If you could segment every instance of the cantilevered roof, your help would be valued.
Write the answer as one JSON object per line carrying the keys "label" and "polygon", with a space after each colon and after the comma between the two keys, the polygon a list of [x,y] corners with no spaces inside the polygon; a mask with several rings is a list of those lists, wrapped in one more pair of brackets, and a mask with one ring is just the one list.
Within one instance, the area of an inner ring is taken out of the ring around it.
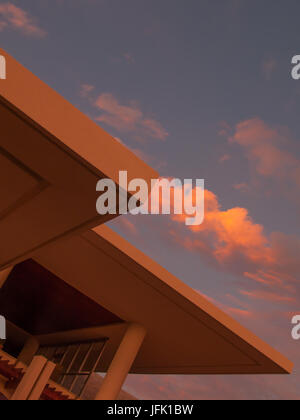
{"label": "cantilevered roof", "polygon": [[[136,322],[145,326],[148,332],[144,343],[132,368],[132,373],[160,374],[273,374],[289,373],[292,369],[292,363],[276,351],[181,281],[146,256],[106,226],[102,226],[75,237],[58,242],[38,252],[34,257],[36,261],[58,277],[121,319],[126,322]],[[105,326],[97,330],[98,337],[106,336],[112,338],[103,359],[103,372],[107,368],[126,326],[121,323]],[[40,337],[43,343],[52,344],[92,337],[96,330],[88,329],[80,332],[61,333]]]}
{"label": "cantilevered roof", "polygon": [[132,178],[144,178],[149,184],[150,178],[157,178],[157,173],[73,106],[16,61],[0,48],[0,54],[6,58],[7,80],[0,80],[0,234],[1,238],[0,251],[0,269],[28,258],[34,251],[55,240],[98,225],[107,220],[107,216],[99,216],[96,212],[96,182],[103,177],[112,179],[118,184],[118,170],[127,170],[129,182]]}

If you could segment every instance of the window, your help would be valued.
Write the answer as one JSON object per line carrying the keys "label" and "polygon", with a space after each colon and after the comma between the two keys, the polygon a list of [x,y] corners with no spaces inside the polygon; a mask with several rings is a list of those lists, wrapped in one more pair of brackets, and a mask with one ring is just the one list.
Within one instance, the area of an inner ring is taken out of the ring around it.
{"label": "window", "polygon": [[41,347],[38,353],[58,365],[54,373],[52,379],[66,389],[79,397],[82,395],[86,387],[88,380],[93,373],[100,372],[100,364],[102,355],[106,344],[108,340],[104,339],[100,341],[66,345],[57,347]]}

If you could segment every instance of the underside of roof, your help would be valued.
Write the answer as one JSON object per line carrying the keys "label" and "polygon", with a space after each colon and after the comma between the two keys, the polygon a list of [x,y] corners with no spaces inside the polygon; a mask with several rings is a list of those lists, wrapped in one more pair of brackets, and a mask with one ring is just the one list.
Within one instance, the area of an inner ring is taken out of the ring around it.
{"label": "underside of roof", "polygon": [[[218,374],[289,373],[293,365],[284,357],[196,292],[146,256],[106,226],[102,225],[98,228],[67,240],[61,241],[38,253],[33,257],[37,262],[68,284],[82,293],[125,322],[137,322],[146,327],[148,333],[132,369],[132,373],[173,374]],[[106,326],[106,335],[110,327]],[[114,331],[116,326],[111,326]]]}

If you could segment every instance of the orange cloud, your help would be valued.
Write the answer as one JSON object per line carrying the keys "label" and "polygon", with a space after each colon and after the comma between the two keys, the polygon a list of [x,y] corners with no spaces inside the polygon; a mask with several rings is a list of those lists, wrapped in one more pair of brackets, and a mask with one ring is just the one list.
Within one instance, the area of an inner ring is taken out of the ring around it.
{"label": "orange cloud", "polygon": [[136,227],[129,219],[124,216],[120,218],[118,218],[119,223],[124,227],[124,229],[133,235],[137,235],[138,232]]}
{"label": "orange cloud", "polygon": [[291,181],[299,187],[300,185],[300,160],[295,157],[290,153],[282,148],[288,141],[287,135],[283,129],[271,127],[258,118],[253,119],[244,121],[236,125],[235,132],[233,136],[229,139],[230,142],[238,144],[244,148],[247,158],[254,166],[258,174],[267,177],[274,177],[278,179],[286,179]]}
{"label": "orange cloud", "polygon": [[288,291],[292,293],[296,291],[295,290],[294,287],[283,280],[282,274],[278,273],[270,272],[265,272],[259,269],[257,273],[250,273],[246,272],[245,271],[244,276],[258,283],[268,286],[273,286],[279,289],[287,290]]}
{"label": "orange cloud", "polygon": [[[216,195],[210,191],[205,190],[205,219],[203,224],[199,226],[193,226],[190,228],[195,234],[188,248],[204,248],[213,255],[215,259],[221,263],[225,263],[230,260],[236,254],[241,255],[250,262],[266,261],[271,259],[271,255],[268,246],[268,240],[263,233],[263,226],[254,223],[245,208],[236,207],[222,212]],[[173,220],[182,221],[183,217],[174,216]]]}
{"label": "orange cloud", "polygon": [[[211,264],[219,269],[244,278],[250,290],[247,297],[282,303],[291,303],[295,301],[295,293],[300,296],[300,292],[298,284],[300,267],[299,257],[300,253],[300,241],[299,237],[279,233],[265,234],[263,226],[254,222],[245,208],[237,207],[226,210],[222,210],[216,195],[210,191],[205,190],[205,219],[202,225],[189,227],[183,226],[185,216],[172,216],[173,221],[178,223],[177,228],[173,226],[169,232],[173,240],[184,246],[187,250],[198,253]],[[257,293],[257,284],[261,290]],[[252,287],[256,287],[252,293]],[[246,292],[242,292],[245,297]],[[284,290],[285,294],[281,295]]]}
{"label": "orange cloud", "polygon": [[260,290],[250,291],[242,290],[239,292],[243,295],[253,299],[259,299],[274,302],[275,302],[295,303],[296,299],[292,297],[288,296],[283,296],[283,295],[271,292],[265,292]]}
{"label": "orange cloud", "polygon": [[[254,222],[247,209],[240,207],[234,207],[223,211],[217,196],[209,190],[205,190],[205,215],[203,225],[186,227],[186,214],[178,215],[171,214],[172,225],[168,224],[168,230],[169,238],[187,250],[200,255],[205,261],[219,270],[233,275],[243,281],[243,286],[247,285],[248,295],[243,292],[243,296],[278,303],[294,303],[296,295],[300,298],[300,284],[299,280],[300,264],[300,239],[296,236],[275,232],[267,235],[262,225]],[[233,304],[217,303],[226,311],[232,314],[251,317],[252,308],[241,302]],[[175,187],[170,203],[171,213],[174,206],[173,197],[175,201],[178,192]],[[158,200],[156,207],[161,208],[162,195]],[[192,194],[196,193],[194,188]],[[164,198],[170,200],[169,196]]]}
{"label": "orange cloud", "polygon": [[88,97],[89,95],[95,88],[93,85],[87,84],[82,84],[80,88],[80,96],[84,98]]}
{"label": "orange cloud", "polygon": [[225,121],[220,121],[218,125],[218,135],[221,136],[228,136],[231,130],[231,128],[229,124]]}
{"label": "orange cloud", "polygon": [[136,396],[140,399],[169,400],[214,400],[218,399],[223,400],[281,400],[285,399],[290,400],[299,400],[298,374],[293,375],[271,376],[252,375],[238,376],[210,376],[204,375],[186,376],[166,375],[162,376],[158,375],[153,376],[147,375],[130,375],[126,382],[126,389],[132,394]]}
{"label": "orange cloud", "polygon": [[137,104],[133,102],[127,105],[120,104],[118,100],[110,93],[103,93],[95,100],[94,104],[98,110],[103,112],[96,119],[96,120],[104,123],[116,129],[121,132],[132,132],[137,134],[137,135],[150,137],[159,140],[165,140],[168,136],[168,132],[164,129],[160,123],[152,118],[146,116],[138,106]]}
{"label": "orange cloud", "polygon": [[[199,291],[198,292],[198,293],[211,302],[228,314],[233,316],[237,316],[238,318],[243,317],[250,318],[254,318],[254,313],[250,310],[246,309],[241,301],[238,302],[239,307],[232,306],[219,301]],[[237,303],[237,300],[235,300],[235,303]],[[228,298],[228,294],[226,297]]]}
{"label": "orange cloud", "polygon": [[0,4],[0,31],[11,28],[19,31],[26,35],[38,37],[42,37],[46,35],[46,32],[37,25],[32,17],[30,17],[28,13],[22,9],[9,2]]}
{"label": "orange cloud", "polygon": [[233,186],[235,190],[243,192],[247,192],[249,191],[249,187],[248,184],[244,183],[238,183],[240,184],[236,184]]}

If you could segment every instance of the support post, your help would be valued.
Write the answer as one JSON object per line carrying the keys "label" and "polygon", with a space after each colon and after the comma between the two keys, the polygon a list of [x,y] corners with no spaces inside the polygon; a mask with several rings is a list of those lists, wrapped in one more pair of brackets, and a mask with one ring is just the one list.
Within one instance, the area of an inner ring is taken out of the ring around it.
{"label": "support post", "polygon": [[116,400],[120,392],[128,374],[134,362],[142,344],[146,334],[145,328],[137,324],[130,324],[113,359],[105,377],[101,387],[95,399],[96,400]]}
{"label": "support post", "polygon": [[53,362],[48,361],[44,368],[35,385],[28,398],[28,400],[35,400],[35,401],[39,400],[51,376],[56,366]]}
{"label": "support post", "polygon": [[18,357],[17,362],[18,363],[20,362],[28,366],[29,366],[33,359],[39,348],[39,342],[36,338],[32,336],[33,337],[28,338],[23,348]]}

